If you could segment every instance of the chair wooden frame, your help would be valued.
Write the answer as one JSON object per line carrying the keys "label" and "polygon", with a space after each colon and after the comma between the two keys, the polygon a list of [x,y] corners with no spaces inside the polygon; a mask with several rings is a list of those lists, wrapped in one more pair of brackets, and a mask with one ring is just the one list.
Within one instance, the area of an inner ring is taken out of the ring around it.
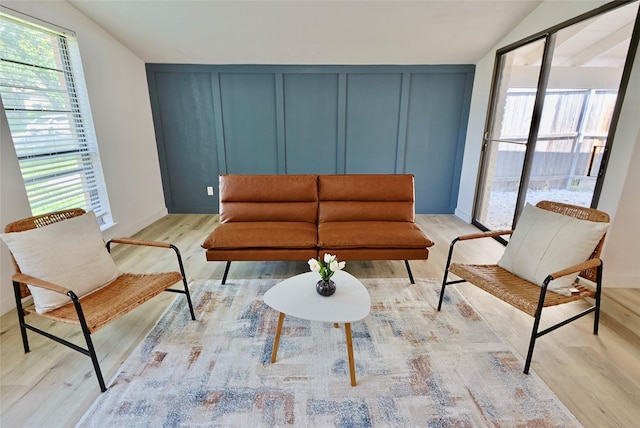
{"label": "chair wooden frame", "polygon": [[[468,282],[488,292],[534,318],[526,360],[523,372],[528,375],[531,364],[536,339],[569,323],[593,312],[594,318],[593,334],[598,334],[598,329],[601,299],[603,263],[600,257],[605,237],[604,235],[587,261],[549,274],[540,286],[525,280],[496,265],[480,265],[451,263],[455,244],[461,241],[500,236],[513,234],[513,230],[496,230],[459,236],[451,242],[445,269],[437,310],[441,310],[447,285]],[[594,298],[594,304],[582,312],[540,331],[539,330],[543,308],[573,302],[585,298]],[[551,201],[542,201],[535,205],[540,208],[581,219],[599,222],[609,222],[609,215],[599,210]],[[555,279],[572,274],[584,278],[595,283],[595,289],[581,283],[573,284],[577,291],[568,296],[552,292],[547,293],[548,284]],[[456,280],[448,280],[449,272],[460,278]]]}
{"label": "chair wooden frame", "polygon": [[[74,291],[53,283],[22,273],[12,255],[15,271],[12,279],[21,334],[25,353],[30,352],[27,334],[27,330],[33,331],[90,357],[102,392],[107,390],[92,339],[91,334],[164,291],[185,294],[192,321],[196,319],[188,287],[181,255],[177,247],[169,243],[139,240],[128,238],[117,238],[109,240],[106,244],[107,251],[111,251],[111,244],[123,244],[172,249],[176,255],[179,272],[170,272],[143,274],[120,273],[114,281],[90,294],[79,298]],[[84,348],[26,322],[26,317],[30,314],[37,315],[52,320],[69,324],[80,325],[86,344]],[[38,314],[33,304],[25,299],[31,294],[26,284],[43,288],[55,292],[67,295],[72,301],[62,307],[43,314]],[[8,224],[4,230],[8,233],[33,229],[81,215],[86,212],[81,209],[70,209],[28,218]],[[168,288],[180,281],[183,283],[183,290]]]}

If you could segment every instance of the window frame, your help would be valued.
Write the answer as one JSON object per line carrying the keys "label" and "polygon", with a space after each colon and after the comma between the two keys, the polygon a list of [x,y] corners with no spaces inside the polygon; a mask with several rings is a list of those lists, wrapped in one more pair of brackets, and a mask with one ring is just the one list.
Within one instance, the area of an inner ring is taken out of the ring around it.
{"label": "window frame", "polygon": [[[103,231],[114,224],[112,217],[84,75],[77,38],[73,31],[22,14],[6,7],[0,6],[0,19],[7,32],[7,39],[11,37],[10,28],[17,29],[16,35],[38,32],[31,40],[49,50],[45,40],[51,44],[48,58],[27,53],[27,47],[12,45],[17,49],[5,49],[0,58],[0,94],[32,214],[37,215],[48,212],[77,207],[94,211]],[[38,123],[43,117],[47,122]]]}

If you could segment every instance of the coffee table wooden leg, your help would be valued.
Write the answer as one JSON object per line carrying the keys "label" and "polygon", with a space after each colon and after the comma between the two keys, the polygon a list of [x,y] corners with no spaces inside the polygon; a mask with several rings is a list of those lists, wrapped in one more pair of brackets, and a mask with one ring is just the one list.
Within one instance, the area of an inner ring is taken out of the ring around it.
{"label": "coffee table wooden leg", "polygon": [[354,363],[353,349],[351,329],[351,323],[345,323],[345,330],[347,346],[350,374],[351,386],[356,386],[355,364]]}
{"label": "coffee table wooden leg", "polygon": [[280,312],[277,327],[276,333],[273,346],[271,361],[271,363],[275,363],[276,361],[277,352],[279,344],[280,336],[285,315],[284,313]]}

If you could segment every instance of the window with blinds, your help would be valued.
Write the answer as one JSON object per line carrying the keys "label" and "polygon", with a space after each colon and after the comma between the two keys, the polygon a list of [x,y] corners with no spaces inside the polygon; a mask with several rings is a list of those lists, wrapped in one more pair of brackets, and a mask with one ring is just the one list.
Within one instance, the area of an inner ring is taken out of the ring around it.
{"label": "window with blinds", "polygon": [[33,215],[64,209],[77,207],[94,211],[102,225],[111,223],[110,211],[88,99],[76,39],[72,32],[56,31],[0,13],[0,93]]}

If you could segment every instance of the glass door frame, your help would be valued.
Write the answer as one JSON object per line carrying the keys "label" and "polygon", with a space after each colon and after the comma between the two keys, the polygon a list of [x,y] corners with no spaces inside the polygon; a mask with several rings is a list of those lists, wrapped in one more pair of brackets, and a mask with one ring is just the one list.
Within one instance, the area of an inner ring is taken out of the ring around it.
{"label": "glass door frame", "polygon": [[[495,60],[484,131],[476,185],[472,218],[472,224],[484,231],[491,230],[477,219],[484,190],[484,179],[486,175],[488,148],[498,99],[497,94],[499,89],[503,60],[508,53],[536,41],[545,40],[544,48],[529,132],[522,170],[512,227],[514,227],[525,204],[526,192],[528,185],[542,113],[551,68],[552,58],[557,33],[564,28],[613,10],[640,1],[638,0],[622,0],[608,3],[598,8],[497,50]],[[592,208],[597,207],[611,150],[620,113],[640,39],[640,8],[636,14],[634,26],[626,58],[616,101],[607,137],[591,203]],[[495,238],[504,244],[508,243],[503,237]]]}

